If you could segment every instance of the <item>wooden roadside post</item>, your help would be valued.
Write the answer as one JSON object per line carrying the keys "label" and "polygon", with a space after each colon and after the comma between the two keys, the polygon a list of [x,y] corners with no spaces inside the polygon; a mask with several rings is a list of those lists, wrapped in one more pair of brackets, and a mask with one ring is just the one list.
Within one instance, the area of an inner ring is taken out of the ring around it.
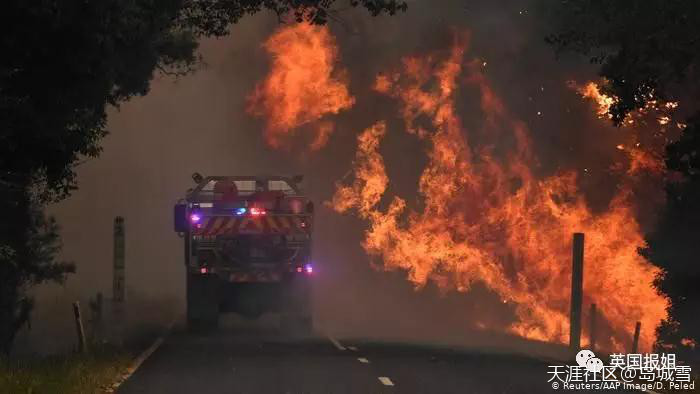
{"label": "wooden roadside post", "polygon": [[572,272],[571,295],[570,318],[570,340],[569,347],[574,353],[580,350],[581,326],[581,316],[583,289],[583,265],[584,237],[584,233],[573,233],[572,258]]}
{"label": "wooden roadside post", "polygon": [[125,219],[121,215],[114,218],[113,231],[113,292],[111,306],[111,327],[116,336],[117,343],[122,343],[123,341],[125,318],[126,313],[125,308],[125,293],[126,283],[125,268]]}
{"label": "wooden roadside post", "polygon": [[78,339],[78,350],[80,353],[84,353],[87,351],[87,347],[84,329],[82,321],[79,302],[75,301],[73,304],[73,310],[76,326],[77,335]]}
{"label": "wooden roadside post", "polygon": [[637,353],[638,348],[638,344],[641,326],[641,322],[637,321],[635,326],[634,337],[633,336],[632,352],[630,353],[634,354]]}
{"label": "wooden roadside post", "polygon": [[125,296],[125,221],[123,217],[119,216],[114,218],[113,239],[113,301],[120,304],[124,302]]}
{"label": "wooden roadside post", "polygon": [[591,303],[590,314],[590,329],[589,333],[590,337],[590,350],[594,352],[595,352],[596,338],[596,316],[597,312],[595,303],[593,303],[592,305]]}

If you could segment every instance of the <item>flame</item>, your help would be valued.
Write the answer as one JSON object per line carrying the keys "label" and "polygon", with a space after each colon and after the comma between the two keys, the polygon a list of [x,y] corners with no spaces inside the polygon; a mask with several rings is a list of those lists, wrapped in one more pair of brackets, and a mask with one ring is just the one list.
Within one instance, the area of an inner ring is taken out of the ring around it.
{"label": "flame", "polygon": [[660,175],[664,173],[665,169],[665,165],[662,158],[644,150],[637,148],[633,148],[627,150],[630,159],[630,163],[627,172],[628,175],[635,175],[644,171],[656,175]]}
{"label": "flame", "polygon": [[[665,169],[665,165],[662,157],[660,157],[652,152],[640,148],[641,143],[636,143],[634,147],[626,147],[622,144],[617,144],[616,149],[625,152],[629,160],[629,164],[626,171],[627,175],[634,176],[644,172],[658,176],[664,175]],[[616,163],[612,168],[614,170],[621,170],[620,163]]]}
{"label": "flame", "polygon": [[596,112],[599,117],[605,117],[612,118],[612,115],[608,112],[611,106],[617,102],[617,98],[601,93],[599,86],[597,83],[591,81],[587,83],[582,87],[578,87],[574,82],[570,82],[584,98],[588,98],[592,100],[597,104],[597,108]]}
{"label": "flame", "polygon": [[697,342],[694,340],[690,338],[682,338],[681,340],[681,344],[684,346],[690,347],[691,349],[695,349],[697,346]]}
{"label": "flame", "polygon": [[[621,124],[626,130],[631,130],[632,138],[637,141],[642,134],[649,133],[645,126],[650,124],[656,128],[655,133],[659,135],[665,134],[666,128],[665,126],[671,124],[673,112],[679,107],[679,103],[674,101],[664,101],[654,98],[653,92],[645,106],[629,113]],[[643,172],[658,176],[664,175],[665,167],[662,155],[665,144],[657,142],[656,146],[648,146],[641,148],[638,142],[634,148],[628,149],[622,144],[616,145],[617,150],[625,151],[629,159],[629,164],[627,175],[633,176]],[[596,104],[596,114],[601,118],[613,118],[609,111],[610,107],[619,100],[615,97],[606,95],[600,92],[599,84],[591,81],[582,86],[571,80],[568,84],[577,91],[582,97],[593,100]],[[684,127],[680,122],[676,122],[675,126],[681,131]]]}
{"label": "flame", "polygon": [[[672,119],[672,113],[679,107],[679,103],[674,101],[663,101],[654,97],[653,92],[648,95],[649,100],[645,103],[644,107],[638,109],[628,114],[621,125],[635,125],[635,118],[639,119],[644,117],[651,113],[657,113],[659,114],[655,119],[659,126],[664,126],[670,123]],[[600,118],[612,118],[612,114],[609,113],[610,108],[619,101],[619,98],[602,93],[598,83],[590,81],[582,86],[578,85],[575,81],[568,81],[569,86],[576,90],[582,97],[589,99],[595,102],[597,106],[596,113]]]}
{"label": "flame", "polygon": [[285,142],[296,133],[300,126],[311,124],[309,131],[313,133],[310,144],[310,150],[318,150],[325,145],[334,128],[334,124],[328,120],[321,121],[326,115],[335,114],[352,106],[355,101],[348,91],[344,69],[337,68],[338,50],[334,39],[327,26],[317,26],[306,23],[299,23],[279,28],[263,45],[272,58],[271,70],[263,82],[259,83],[248,98],[248,112],[266,120],[265,136],[268,144],[274,148],[282,148]]}
{"label": "flame", "polygon": [[[536,179],[531,170],[536,165],[526,124],[512,117],[481,71],[481,61],[464,62],[467,37],[459,36],[444,60],[435,54],[404,58],[400,70],[378,75],[374,90],[398,100],[407,132],[428,142],[428,163],[420,178],[418,191],[422,198],[422,210],[413,209],[399,196],[385,196],[389,182],[379,147],[387,129],[384,121],[374,124],[359,135],[352,182],[338,184],[330,205],[338,212],[354,212],[369,223],[362,246],[369,255],[381,259],[385,270],[403,270],[418,289],[430,281],[445,290],[469,291],[474,283],[482,282],[505,302],[515,305],[516,319],[507,330],[523,337],[564,343],[568,341],[571,264],[571,233],[586,233],[584,276],[584,308],[595,302],[602,315],[609,339],[597,343],[618,350],[629,344],[635,321],[643,322],[640,345],[648,349],[655,339],[655,328],[666,315],[667,300],[654,290],[651,282],[660,271],[639,255],[637,249],[645,244],[632,208],[630,192],[622,189],[603,213],[593,213],[577,189],[577,173],[563,172],[541,179]],[[484,119],[481,129],[473,131],[489,142],[476,146],[471,145],[455,107],[455,94],[460,89],[459,81],[478,91]],[[514,146],[504,160],[493,155],[494,147],[504,143]],[[384,209],[380,208],[382,198],[389,204]]]}

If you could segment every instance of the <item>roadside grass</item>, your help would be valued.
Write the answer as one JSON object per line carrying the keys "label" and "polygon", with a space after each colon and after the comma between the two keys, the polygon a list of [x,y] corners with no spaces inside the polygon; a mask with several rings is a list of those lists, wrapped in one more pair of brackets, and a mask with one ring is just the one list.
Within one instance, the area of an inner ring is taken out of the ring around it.
{"label": "roadside grass", "polygon": [[24,360],[6,360],[0,359],[0,393],[36,394],[51,393],[98,393],[105,392],[112,384],[117,376],[127,369],[133,358],[133,354],[121,348],[110,345],[93,345],[87,354],[72,354]]}

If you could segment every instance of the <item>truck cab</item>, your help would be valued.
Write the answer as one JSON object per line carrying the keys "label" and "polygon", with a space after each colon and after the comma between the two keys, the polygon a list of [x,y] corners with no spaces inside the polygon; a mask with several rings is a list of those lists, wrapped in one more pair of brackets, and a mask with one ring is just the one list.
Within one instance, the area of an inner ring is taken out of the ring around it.
{"label": "truck cab", "polygon": [[311,253],[314,206],[298,186],[303,177],[265,176],[204,176],[193,174],[196,186],[188,191],[183,199],[174,206],[174,230],[184,238],[184,258],[187,274],[187,318],[190,327],[211,327],[218,323],[219,313],[234,312],[246,317],[255,318],[266,312],[280,313],[282,326],[299,331],[310,331],[312,324],[310,305],[310,290],[314,269]]}

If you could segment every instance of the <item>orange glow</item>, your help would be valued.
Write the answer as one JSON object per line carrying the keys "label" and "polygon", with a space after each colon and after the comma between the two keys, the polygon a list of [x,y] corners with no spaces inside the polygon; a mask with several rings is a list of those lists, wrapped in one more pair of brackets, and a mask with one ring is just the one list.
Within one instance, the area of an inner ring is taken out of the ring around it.
{"label": "orange glow", "polygon": [[[671,113],[678,108],[679,103],[671,101],[665,102],[654,98],[653,92],[649,98],[652,98],[645,103],[644,107],[635,110],[627,115],[623,122],[623,125],[635,125],[635,118],[642,118],[651,113],[658,114],[656,120],[660,126],[666,126],[671,120]],[[591,81],[582,86],[578,85],[575,81],[568,81],[569,86],[576,90],[582,97],[593,100],[597,104],[596,112],[599,118],[613,118],[609,111],[611,106],[618,101],[617,97],[607,95],[601,92],[599,84]]]}
{"label": "orange glow", "polygon": [[264,81],[258,84],[249,97],[248,112],[266,120],[265,137],[269,145],[274,148],[288,148],[285,144],[296,134],[301,126],[309,125],[308,130],[312,135],[310,139],[310,150],[317,150],[325,145],[334,128],[334,124],[327,120],[320,121],[331,114],[336,114],[354,105],[354,98],[349,94],[344,70],[336,67],[338,52],[334,39],[326,26],[316,26],[305,23],[299,23],[279,28],[263,45],[271,57],[272,62],[270,71]]}
{"label": "orange glow", "polygon": [[591,99],[597,104],[597,108],[596,112],[599,117],[606,117],[610,118],[613,116],[608,113],[611,106],[617,101],[616,98],[601,93],[598,84],[594,82],[588,82],[582,87],[577,87],[574,82],[572,84],[583,97]]}
{"label": "orange glow", "polygon": [[658,175],[661,175],[665,169],[665,165],[662,158],[656,156],[651,153],[638,148],[634,148],[626,151],[630,158],[629,170],[626,172],[630,175],[636,175],[643,171]]}
{"label": "orange glow", "polygon": [[688,338],[682,338],[681,340],[681,344],[684,346],[691,347],[689,348],[694,349],[697,347],[697,343],[692,339]]}
{"label": "orange glow", "polygon": [[[474,321],[479,328],[509,331],[528,338],[565,343],[568,339],[572,232],[584,232],[586,236],[584,279],[584,318],[590,303],[596,303],[601,314],[598,343],[601,348],[620,350],[629,345],[634,322],[642,321],[640,348],[649,350],[655,338],[654,329],[666,315],[667,300],[656,293],[651,283],[659,271],[636,252],[645,244],[631,204],[631,193],[622,188],[604,212],[593,213],[577,188],[577,173],[565,171],[539,180],[531,171],[538,163],[532,152],[528,128],[522,121],[513,118],[484,75],[480,61],[464,62],[467,37],[458,37],[447,56],[432,55],[404,58],[400,70],[378,76],[374,90],[396,99],[408,133],[427,142],[428,163],[420,178],[418,191],[422,199],[420,209],[412,208],[400,196],[385,196],[389,181],[379,146],[387,130],[383,122],[376,123],[359,135],[353,181],[338,184],[330,205],[338,212],[353,212],[368,223],[363,246],[368,254],[383,261],[384,270],[404,270],[409,280],[420,288],[430,281],[445,290],[468,292],[475,282],[482,282],[506,303],[514,305],[516,317],[510,327],[488,327],[484,321]],[[479,129],[466,131],[455,108],[455,96],[462,83],[479,94],[484,121]],[[494,155],[492,149],[503,142],[513,147],[504,159]],[[483,145],[473,146],[466,138],[471,133],[478,133]],[[390,202],[384,210],[377,206],[382,196]],[[584,324],[584,339],[588,329]]]}

